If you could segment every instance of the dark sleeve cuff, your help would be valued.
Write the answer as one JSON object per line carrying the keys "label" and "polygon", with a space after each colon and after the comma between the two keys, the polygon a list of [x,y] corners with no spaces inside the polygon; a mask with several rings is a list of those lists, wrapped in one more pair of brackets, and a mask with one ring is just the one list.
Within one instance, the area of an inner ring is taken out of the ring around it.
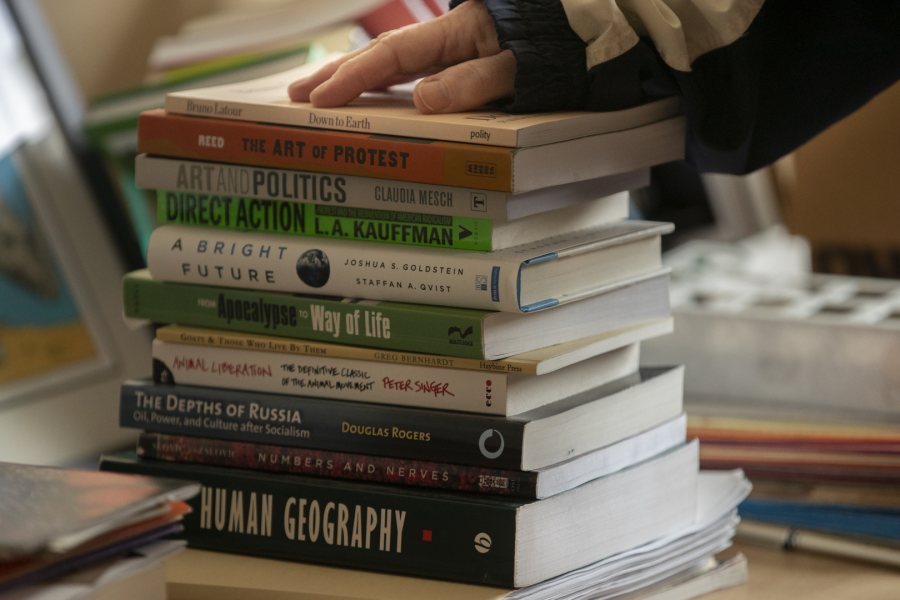
{"label": "dark sleeve cuff", "polygon": [[[514,96],[497,103],[504,111],[524,113],[584,108],[587,86],[585,44],[569,27],[565,12],[558,0],[482,0],[494,22],[500,47],[513,51],[517,65]],[[451,8],[459,4],[464,0],[453,0]]]}

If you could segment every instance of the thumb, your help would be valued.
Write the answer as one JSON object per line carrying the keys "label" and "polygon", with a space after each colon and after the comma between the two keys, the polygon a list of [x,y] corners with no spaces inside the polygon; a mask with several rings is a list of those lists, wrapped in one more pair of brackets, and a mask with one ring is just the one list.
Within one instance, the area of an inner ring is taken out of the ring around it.
{"label": "thumb", "polygon": [[438,73],[421,80],[414,89],[413,100],[419,111],[423,113],[438,113],[459,112],[479,108],[490,102],[513,95],[516,69],[515,58],[509,49],[494,55],[470,60],[451,66]]}

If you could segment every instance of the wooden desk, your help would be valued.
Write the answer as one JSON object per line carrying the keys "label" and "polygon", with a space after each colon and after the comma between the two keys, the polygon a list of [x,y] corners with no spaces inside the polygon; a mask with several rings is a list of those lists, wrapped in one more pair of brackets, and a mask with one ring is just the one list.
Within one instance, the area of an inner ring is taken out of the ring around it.
{"label": "wooden desk", "polygon": [[[242,600],[247,597],[256,600],[308,600],[325,597],[355,597],[361,592],[380,599],[414,598],[428,600],[452,591],[428,580],[386,575],[358,581],[351,577],[341,577],[347,572],[307,564],[291,573],[281,562],[233,555],[226,561],[209,561],[213,554],[189,550],[169,560],[168,566],[169,600]],[[742,551],[749,559],[749,584],[705,595],[703,600],[786,600],[829,599],[900,600],[900,570],[799,552],[789,552],[739,543],[732,551]],[[452,584],[453,597],[470,600],[496,598],[497,590],[462,584]],[[227,566],[208,573],[197,570],[214,563]],[[340,590],[334,589],[336,581],[341,581]]]}
{"label": "wooden desk", "polygon": [[748,560],[749,580],[746,585],[719,591],[705,596],[703,600],[794,600],[817,599],[838,600],[842,599],[889,600],[900,600],[900,570],[867,563],[851,561],[803,551],[786,551],[755,546],[747,543],[739,543],[734,547],[745,554]]}

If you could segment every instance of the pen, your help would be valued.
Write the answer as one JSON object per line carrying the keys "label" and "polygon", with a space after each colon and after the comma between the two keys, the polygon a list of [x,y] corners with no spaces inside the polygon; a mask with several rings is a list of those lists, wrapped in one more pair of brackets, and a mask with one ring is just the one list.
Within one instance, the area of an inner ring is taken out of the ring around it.
{"label": "pen", "polygon": [[801,550],[821,553],[839,557],[878,563],[894,567],[900,567],[900,549],[871,544],[839,536],[787,526],[744,520],[738,526],[737,537],[745,541],[776,546],[785,550]]}

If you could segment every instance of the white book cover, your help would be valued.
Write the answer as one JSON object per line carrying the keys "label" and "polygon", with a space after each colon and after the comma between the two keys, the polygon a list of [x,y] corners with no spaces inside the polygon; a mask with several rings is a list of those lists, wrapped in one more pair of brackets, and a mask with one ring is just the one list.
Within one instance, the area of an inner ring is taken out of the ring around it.
{"label": "white book cover", "polygon": [[528,411],[556,400],[572,396],[636,372],[639,361],[639,345],[635,343],[545,375],[521,375],[363,360],[176,343],[155,339],[152,346],[154,379],[162,383],[201,386],[287,394],[488,414],[509,415]]}
{"label": "white book cover", "polygon": [[512,114],[487,110],[445,114],[422,114],[413,106],[409,85],[382,92],[367,93],[346,106],[335,108],[314,108],[311,104],[291,101],[287,94],[288,86],[295,80],[313,72],[324,63],[314,62],[268,76],[241,82],[167,93],[165,108],[168,112],[182,114],[375,134],[414,137],[509,147],[528,147],[636,128],[677,115],[681,111],[678,97],[669,97],[621,110],[600,112],[578,111],[525,114]]}
{"label": "white book cover", "polygon": [[347,175],[173,158],[141,154],[135,158],[135,176],[138,187],[145,189],[169,190],[217,196],[242,196],[272,200],[292,201],[383,210],[401,210],[429,214],[490,219],[499,223],[569,206],[623,191],[649,186],[649,169],[643,169],[516,194],[497,191]]}
{"label": "white book cover", "polygon": [[661,266],[659,235],[672,230],[672,224],[640,221],[624,221],[572,234],[554,236],[538,242],[491,252],[462,251],[349,241],[215,230],[169,225],[157,227],[150,237],[147,256],[149,271],[154,279],[242,288],[419,303],[512,312],[531,312],[588,297],[610,283],[660,270]]}

